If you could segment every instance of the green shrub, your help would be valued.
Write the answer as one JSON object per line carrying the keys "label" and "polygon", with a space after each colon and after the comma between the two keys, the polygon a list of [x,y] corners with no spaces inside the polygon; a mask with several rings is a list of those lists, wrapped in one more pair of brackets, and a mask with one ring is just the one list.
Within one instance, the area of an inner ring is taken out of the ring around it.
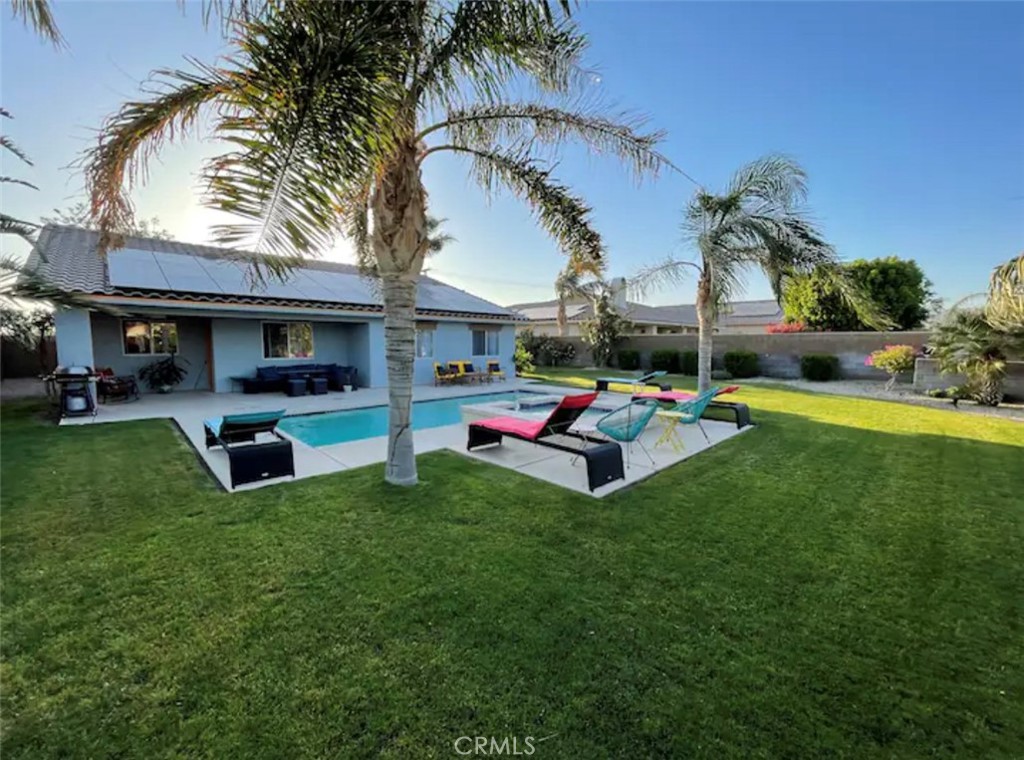
{"label": "green shrub", "polygon": [[519,376],[525,373],[531,373],[535,371],[534,358],[532,353],[527,347],[522,334],[518,334],[516,338],[514,354],[514,360],[516,372]]}
{"label": "green shrub", "polygon": [[652,370],[659,371],[665,371],[669,373],[678,374],[681,368],[680,359],[680,352],[672,349],[654,350],[651,355],[651,364]]}
{"label": "green shrub", "polygon": [[729,351],[724,354],[724,366],[731,374],[734,378],[743,378],[754,377],[760,374],[758,356],[755,352],[742,350]]}
{"label": "green shrub", "polygon": [[730,380],[734,377],[728,370],[722,369],[711,370],[710,376],[712,380]]}
{"label": "green shrub", "polygon": [[698,352],[693,350],[687,350],[680,353],[680,370],[683,375],[692,376],[698,375]]}
{"label": "green shrub", "polygon": [[628,349],[618,351],[617,359],[619,368],[625,370],[637,370],[640,366],[640,355],[639,351]]}
{"label": "green shrub", "polygon": [[805,379],[815,381],[832,381],[840,378],[839,361],[837,356],[825,354],[808,354],[801,357],[801,376]]}

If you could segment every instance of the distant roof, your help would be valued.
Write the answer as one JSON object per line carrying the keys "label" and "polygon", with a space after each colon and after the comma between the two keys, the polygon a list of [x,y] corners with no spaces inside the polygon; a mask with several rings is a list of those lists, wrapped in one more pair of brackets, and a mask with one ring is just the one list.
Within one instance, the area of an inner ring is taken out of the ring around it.
{"label": "distant roof", "polygon": [[[627,310],[624,316],[636,323],[681,326],[697,326],[696,307],[692,304],[685,304],[661,306],[651,306],[634,302],[627,302]],[[778,304],[772,300],[732,302],[720,316],[717,323],[721,326],[741,326],[747,324],[758,325],[782,320],[783,314]],[[551,322],[557,319],[558,301],[553,299],[548,301],[515,304],[508,306],[531,322]],[[567,321],[578,322],[593,318],[593,309],[590,303],[576,303],[566,305]]]}
{"label": "distant roof", "polygon": [[[262,286],[252,284],[246,277],[246,264],[238,259],[246,253],[231,249],[159,239],[127,236],[122,247],[102,257],[97,253],[98,232],[76,227],[49,224],[43,228],[27,263],[43,280],[65,291],[85,294],[197,301],[207,303],[250,303],[258,305],[306,307],[373,312],[381,312],[384,306],[373,282],[352,265],[312,260],[292,270],[285,282],[274,279]],[[419,278],[416,309],[419,314],[479,317],[508,320],[517,319],[515,312],[423,275]]]}

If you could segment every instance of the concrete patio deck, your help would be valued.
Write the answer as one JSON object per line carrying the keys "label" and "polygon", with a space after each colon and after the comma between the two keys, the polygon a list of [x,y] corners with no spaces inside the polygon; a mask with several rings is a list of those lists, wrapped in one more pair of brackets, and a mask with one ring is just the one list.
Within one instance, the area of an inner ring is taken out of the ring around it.
{"label": "concrete patio deck", "polygon": [[[224,489],[241,491],[292,481],[292,477],[271,479],[231,489],[228,456],[221,448],[206,449],[202,420],[225,415],[285,409],[287,416],[348,410],[387,405],[388,395],[386,387],[315,396],[289,397],[279,394],[252,394],[185,391],[168,394],[145,394],[139,401],[101,404],[96,416],[64,419],[62,425],[86,425],[149,419],[170,419],[175,422]],[[655,420],[641,439],[654,459],[653,465],[639,447],[634,445],[625,479],[603,486],[591,494],[587,487],[585,465],[582,460],[572,463],[573,455],[509,438],[503,445],[466,452],[467,433],[465,420],[510,412],[507,407],[474,403],[469,398],[463,408],[463,423],[413,431],[417,454],[446,448],[478,461],[514,469],[532,477],[599,498],[633,484],[710,447],[695,426],[680,426],[684,450],[653,446],[663,428]],[[386,461],[387,437],[382,436],[316,447],[283,433],[293,444],[296,479],[336,472]],[[557,397],[582,390],[517,380],[489,384],[414,388],[414,402],[483,395],[518,390],[547,393]],[[750,428],[739,431],[733,423],[703,421],[712,446]],[[628,402],[629,395],[603,392],[594,405],[611,410]],[[523,411],[514,414],[544,418],[546,411]],[[576,439],[566,439],[575,446]]]}

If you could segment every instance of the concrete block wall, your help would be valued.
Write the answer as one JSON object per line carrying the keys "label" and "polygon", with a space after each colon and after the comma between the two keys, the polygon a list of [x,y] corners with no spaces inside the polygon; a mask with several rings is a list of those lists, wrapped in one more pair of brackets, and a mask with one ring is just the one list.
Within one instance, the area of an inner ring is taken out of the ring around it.
{"label": "concrete block wall", "polygon": [[[830,354],[838,357],[843,376],[852,379],[887,379],[886,373],[864,364],[865,359],[871,352],[893,344],[907,344],[921,350],[931,334],[924,331],[906,331],[902,332],[819,332],[776,334],[715,334],[713,341],[713,359],[715,366],[720,366],[725,353],[734,350],[749,350],[758,354],[762,374],[769,377],[796,378],[800,377],[800,358],[806,354]],[[683,351],[697,349],[697,335],[671,335],[632,336],[621,343],[618,349],[633,349],[641,353],[641,367],[650,367],[652,351],[667,349]],[[576,348],[575,366],[589,366],[594,363],[589,347],[579,338],[564,338]]]}

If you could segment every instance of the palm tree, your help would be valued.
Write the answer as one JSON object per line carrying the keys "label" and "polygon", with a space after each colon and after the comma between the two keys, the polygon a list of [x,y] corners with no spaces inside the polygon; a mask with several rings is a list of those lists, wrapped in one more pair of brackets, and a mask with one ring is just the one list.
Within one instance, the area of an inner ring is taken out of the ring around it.
{"label": "palm tree", "polygon": [[1024,333],[1014,333],[996,328],[989,320],[985,309],[958,308],[953,310],[937,328],[931,339],[932,357],[938,360],[940,369],[944,373],[959,373],[966,376],[968,395],[982,405],[997,406],[1003,398],[1003,383],[1006,371],[1006,362],[1009,356],[1024,349]]}
{"label": "palm tree", "polygon": [[710,387],[713,325],[718,315],[729,302],[740,295],[747,270],[758,269],[766,275],[778,300],[788,278],[823,266],[832,271],[845,294],[864,317],[877,324],[881,317],[868,313],[868,307],[859,300],[835,268],[839,262],[835,252],[803,212],[801,205],[806,196],[806,174],[798,164],[783,156],[767,156],[742,167],[734,176],[723,194],[713,194],[699,187],[685,210],[683,229],[688,239],[695,244],[699,255],[698,262],[673,259],[640,272],[630,284],[640,294],[659,286],[679,283],[692,273],[697,277],[696,307],[699,331],[698,386],[701,393]]}
{"label": "palm tree", "polygon": [[[145,176],[147,163],[165,142],[194,131],[205,108],[212,108],[212,132],[233,148],[206,165],[207,204],[249,220],[217,227],[213,232],[221,244],[246,245],[257,253],[250,261],[255,278],[283,274],[305,256],[327,249],[338,233],[349,237],[365,270],[377,273],[383,298],[390,413],[386,480],[402,485],[417,482],[411,425],[416,284],[430,246],[421,164],[430,157],[449,152],[469,161],[471,174],[488,194],[501,186],[530,203],[538,220],[572,261],[582,266],[603,257],[602,241],[591,225],[589,206],[553,177],[543,153],[576,138],[597,153],[611,153],[627,163],[637,176],[652,175],[669,163],[655,150],[661,133],[643,133],[637,118],[607,116],[596,108],[565,100],[584,79],[579,61],[587,42],[570,18],[570,3],[428,1],[347,3],[295,0],[270,3],[256,17],[235,19],[231,54],[216,65],[196,65],[192,71],[158,71],[159,91],[151,98],[126,104],[104,124],[98,145],[86,155],[87,182],[104,249],[119,243],[114,232],[133,214],[127,191]],[[530,80],[550,96],[540,102],[509,100],[506,93]]]}

